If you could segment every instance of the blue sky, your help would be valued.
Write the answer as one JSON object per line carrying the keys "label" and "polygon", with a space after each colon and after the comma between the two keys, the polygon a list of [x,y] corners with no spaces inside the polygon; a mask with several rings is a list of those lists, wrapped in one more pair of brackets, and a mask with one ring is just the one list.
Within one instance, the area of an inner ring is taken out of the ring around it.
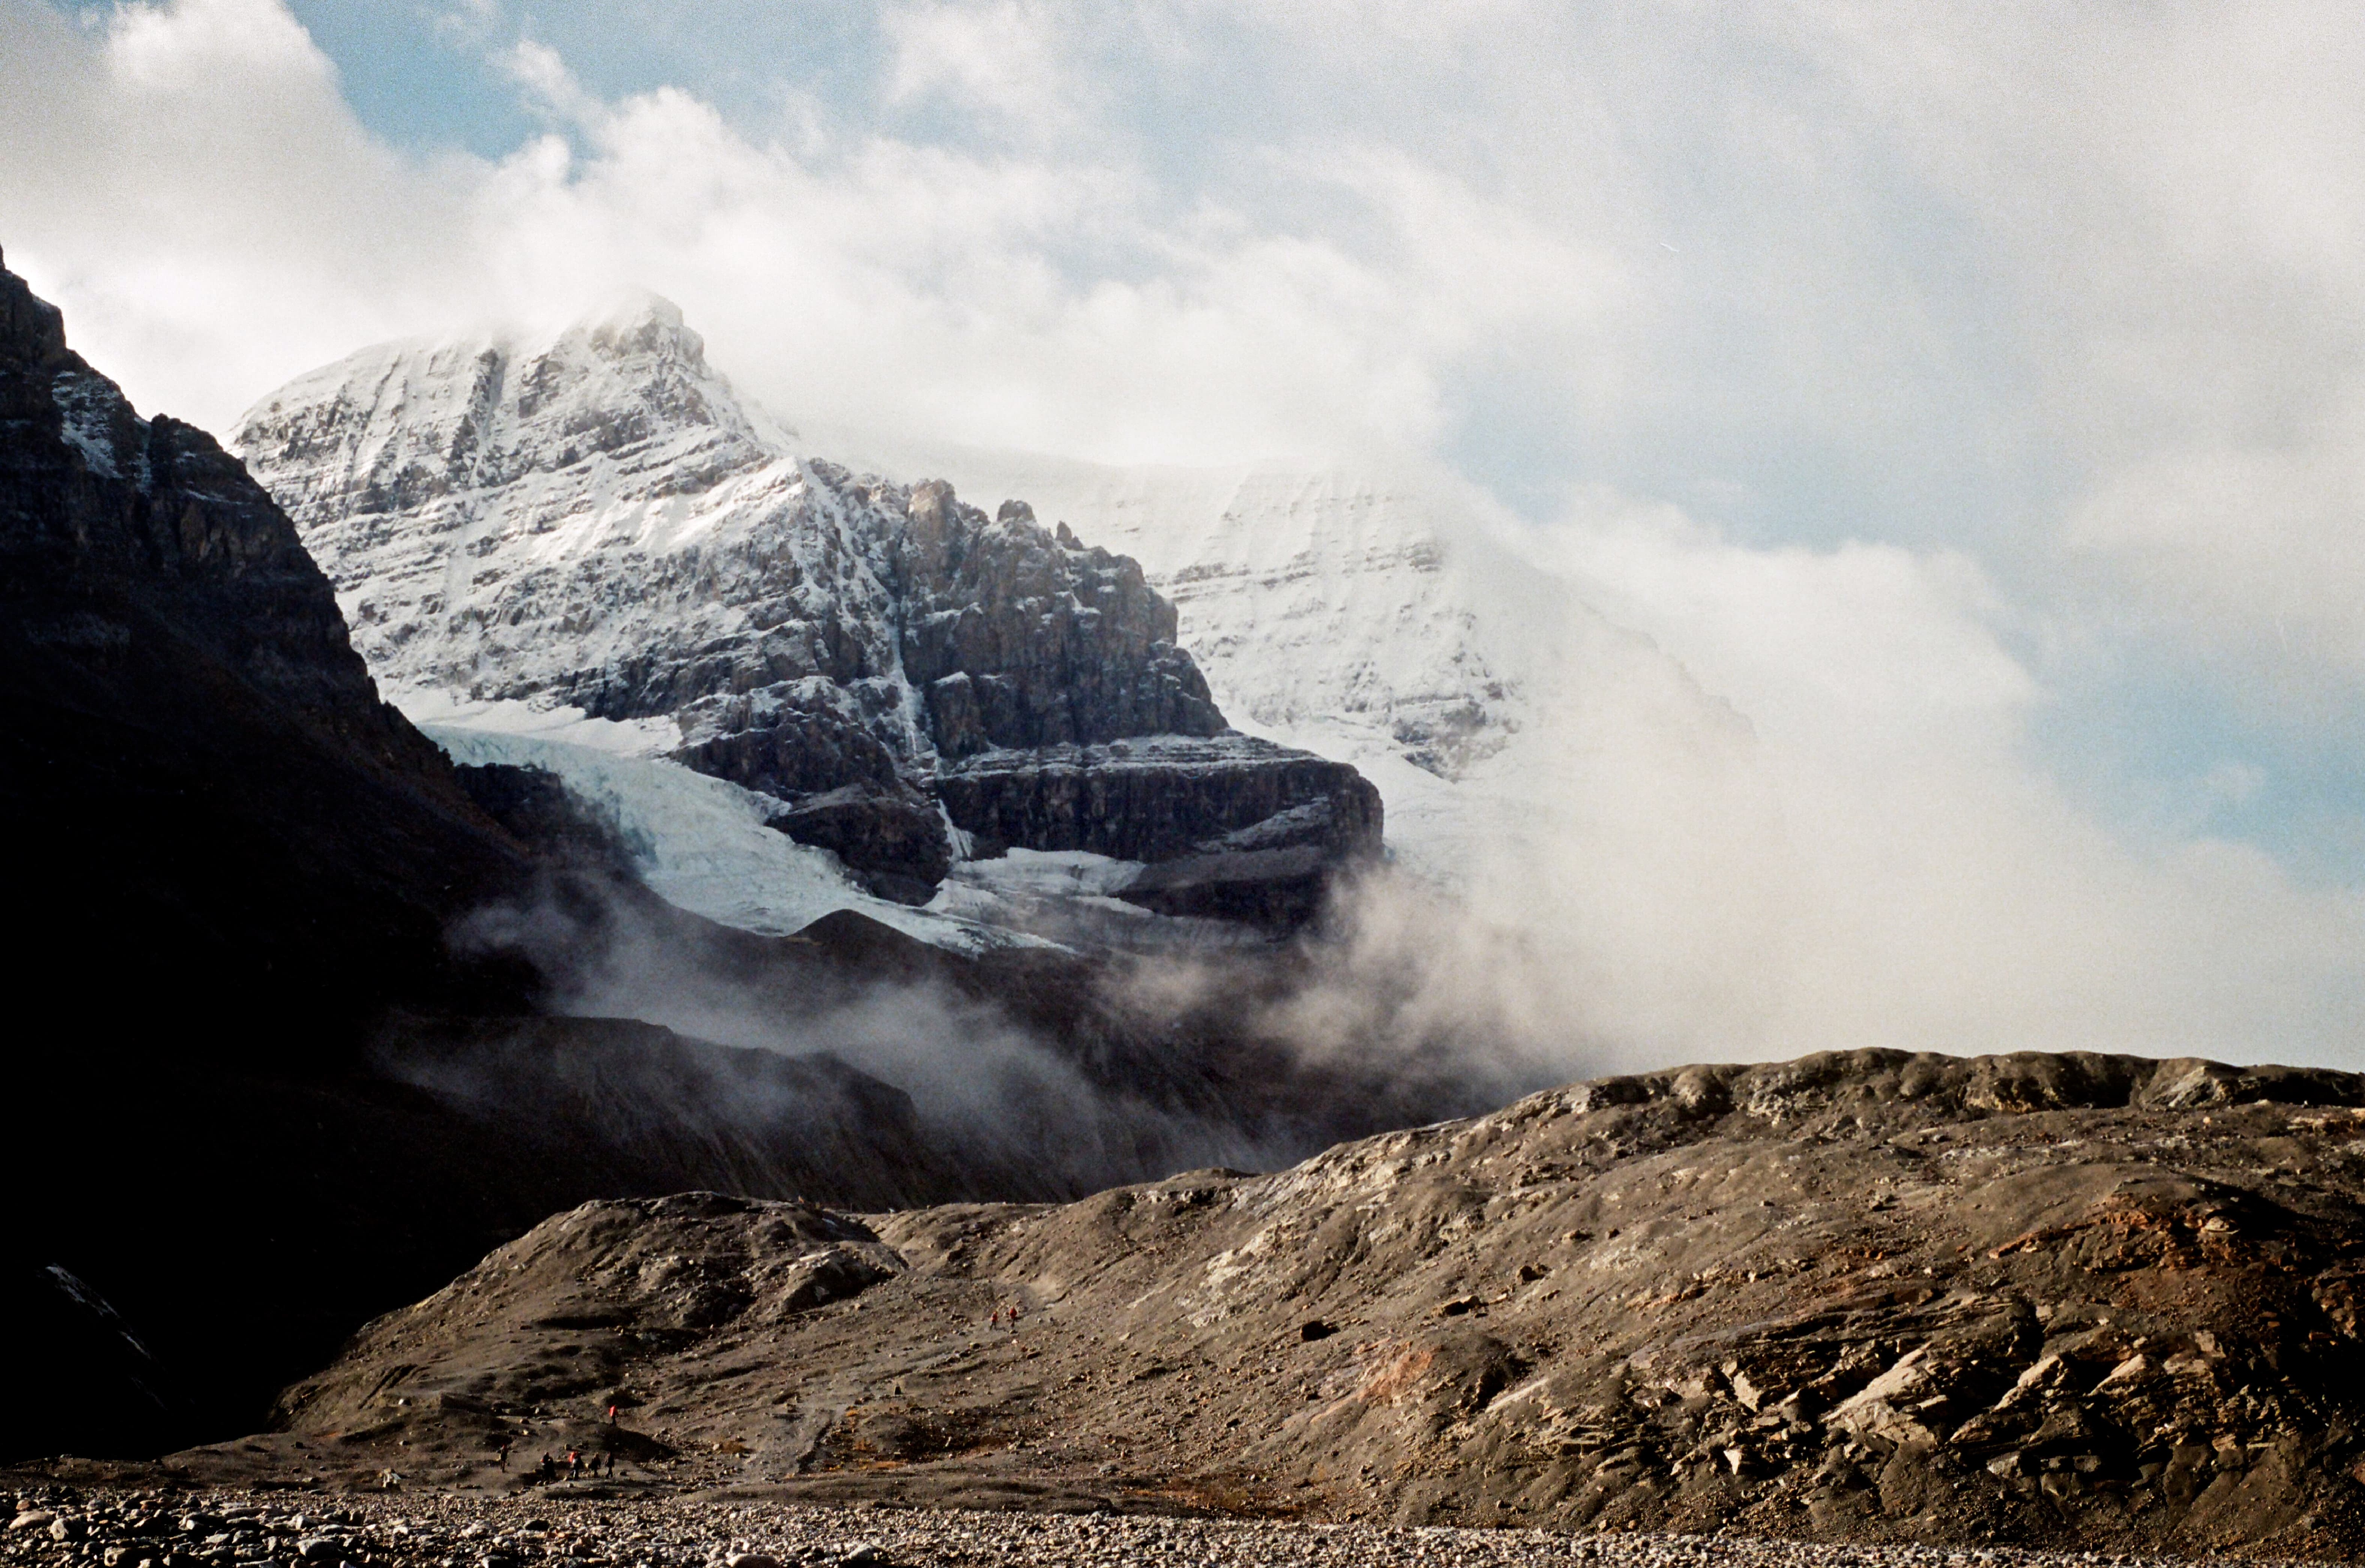
{"label": "blue sky", "polygon": [[[1773,714],[1829,673],[1750,637],[1689,622],[1663,568],[1715,541],[1727,614],[1778,623],[1881,549],[1898,597],[1866,612],[1930,655],[1929,690],[1981,689],[1995,756],[2102,826],[2130,857],[2167,860],[2219,844],[2264,851],[2296,899],[2365,887],[2365,23],[2347,6],[1855,4],[1567,6],[1537,0],[1318,0],[1286,7],[1159,0],[1082,9],[1015,0],[528,6],[499,0],[0,0],[0,94],[31,108],[0,126],[0,242],[140,400],[219,424],[286,377],[378,338],[575,308],[625,283],[678,298],[731,374],[787,415],[1110,462],[1216,463],[1268,456],[1423,465],[1477,486],[1539,537],[1632,574],[1603,590],[1694,667]],[[1603,519],[1648,516],[1659,554],[1604,544]]]}
{"label": "blue sky", "polygon": [[[651,7],[625,28],[611,6],[559,5],[483,11],[419,0],[299,0],[291,10],[340,70],[348,102],[363,123],[392,143],[420,151],[455,147],[487,159],[500,157],[544,125],[521,100],[514,82],[488,62],[488,46],[530,37],[557,50],[591,91],[613,99],[667,85],[685,85],[745,125],[759,125],[778,113],[786,86],[852,106],[870,94],[881,49],[871,17],[846,6],[725,0],[696,7]],[[80,0],[76,9],[103,16],[112,12],[111,0]]]}

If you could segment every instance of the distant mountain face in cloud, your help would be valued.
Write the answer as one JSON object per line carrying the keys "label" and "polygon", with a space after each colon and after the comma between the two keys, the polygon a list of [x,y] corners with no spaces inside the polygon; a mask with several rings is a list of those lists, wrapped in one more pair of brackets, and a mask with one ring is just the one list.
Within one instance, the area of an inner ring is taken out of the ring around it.
{"label": "distant mountain face in cloud", "polygon": [[1959,956],[1962,1006],[2015,992],[2004,929],[2116,933],[2057,980],[2119,1020],[2159,1016],[2149,974],[2186,973],[2259,1040],[2337,1038],[2356,998],[2353,885],[2365,880],[2364,558],[2348,546],[2365,482],[2365,289],[2358,146],[2365,25],[2332,5],[2092,11],[1801,4],[1734,14],[1665,5],[1590,15],[1505,0],[1450,6],[1138,6],[1101,16],[1013,3],[833,8],[586,5],[532,18],[495,0],[393,13],[341,0],[55,6],[0,0],[0,242],[141,405],[221,425],[260,392],[368,342],[520,319],[555,324],[626,284],[678,299],[736,383],[785,420],[1118,465],[1291,461],[1420,474],[1572,580],[1613,622],[1649,633],[1861,834],[1826,875],[1831,904],[1875,935],[1921,921],[1873,895],[1918,865],[1928,901],[1965,889],[1966,928],[1881,961]]}

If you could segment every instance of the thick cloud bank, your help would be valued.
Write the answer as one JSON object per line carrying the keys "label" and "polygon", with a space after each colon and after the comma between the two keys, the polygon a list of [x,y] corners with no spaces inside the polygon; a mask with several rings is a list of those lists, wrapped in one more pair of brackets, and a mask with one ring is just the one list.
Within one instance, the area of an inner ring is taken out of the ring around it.
{"label": "thick cloud bank", "polygon": [[[1383,462],[1460,498],[1438,528],[1482,531],[1561,588],[1570,618],[1536,630],[1539,703],[1511,777],[1474,779],[1513,831],[1474,844],[1458,934],[1374,906],[1359,962],[1427,965],[1559,1036],[1634,1058],[1776,1055],[1822,1046],[2119,1047],[2359,1063],[2365,953],[2352,875],[2365,835],[2335,784],[2365,763],[2365,555],[2352,547],[2365,482],[2363,25],[2339,6],[2149,7],[1644,6],[1581,17],[1552,5],[1138,6],[1093,21],[1014,1],[879,7],[854,68],[806,69],[784,39],[745,39],[782,62],[763,94],[702,82],[625,92],[488,0],[444,18],[545,129],[499,158],[391,146],[354,118],[341,73],[279,0],[189,0],[78,12],[0,0],[0,244],[140,403],[222,428],[256,394],[370,340],[571,315],[625,284],[676,298],[741,385],[786,418],[1104,463]],[[1650,640],[1675,662],[1649,678],[1596,624]],[[625,8],[589,5],[570,25],[629,30]]]}

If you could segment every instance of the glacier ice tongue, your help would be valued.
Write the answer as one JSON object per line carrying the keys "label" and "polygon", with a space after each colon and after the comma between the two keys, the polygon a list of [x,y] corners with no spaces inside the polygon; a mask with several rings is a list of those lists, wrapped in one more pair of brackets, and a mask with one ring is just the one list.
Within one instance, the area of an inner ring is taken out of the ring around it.
{"label": "glacier ice tongue", "polygon": [[959,916],[914,909],[871,897],[854,885],[832,854],[797,844],[764,823],[779,802],[666,760],[510,729],[428,721],[420,726],[461,766],[528,766],[554,773],[576,796],[616,823],[644,882],[670,903],[725,924],[762,935],[789,935],[836,910],[853,910],[934,946],[973,954],[997,946],[1043,945],[1038,938]]}

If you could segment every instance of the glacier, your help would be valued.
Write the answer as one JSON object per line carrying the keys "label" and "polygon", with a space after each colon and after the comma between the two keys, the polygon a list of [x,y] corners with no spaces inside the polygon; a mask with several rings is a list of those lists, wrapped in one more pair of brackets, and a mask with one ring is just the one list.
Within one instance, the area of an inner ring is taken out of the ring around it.
{"label": "glacier", "polygon": [[[574,795],[616,824],[622,846],[648,888],[679,908],[757,935],[791,935],[827,913],[850,909],[937,946],[968,953],[1041,941],[986,920],[995,906],[972,902],[970,917],[911,908],[865,893],[831,853],[801,845],[764,824],[778,802],[664,759],[553,737],[601,722],[571,716],[494,711],[474,724],[467,715],[414,722],[460,766],[532,767],[555,775]],[[528,727],[540,719],[544,734]]]}

